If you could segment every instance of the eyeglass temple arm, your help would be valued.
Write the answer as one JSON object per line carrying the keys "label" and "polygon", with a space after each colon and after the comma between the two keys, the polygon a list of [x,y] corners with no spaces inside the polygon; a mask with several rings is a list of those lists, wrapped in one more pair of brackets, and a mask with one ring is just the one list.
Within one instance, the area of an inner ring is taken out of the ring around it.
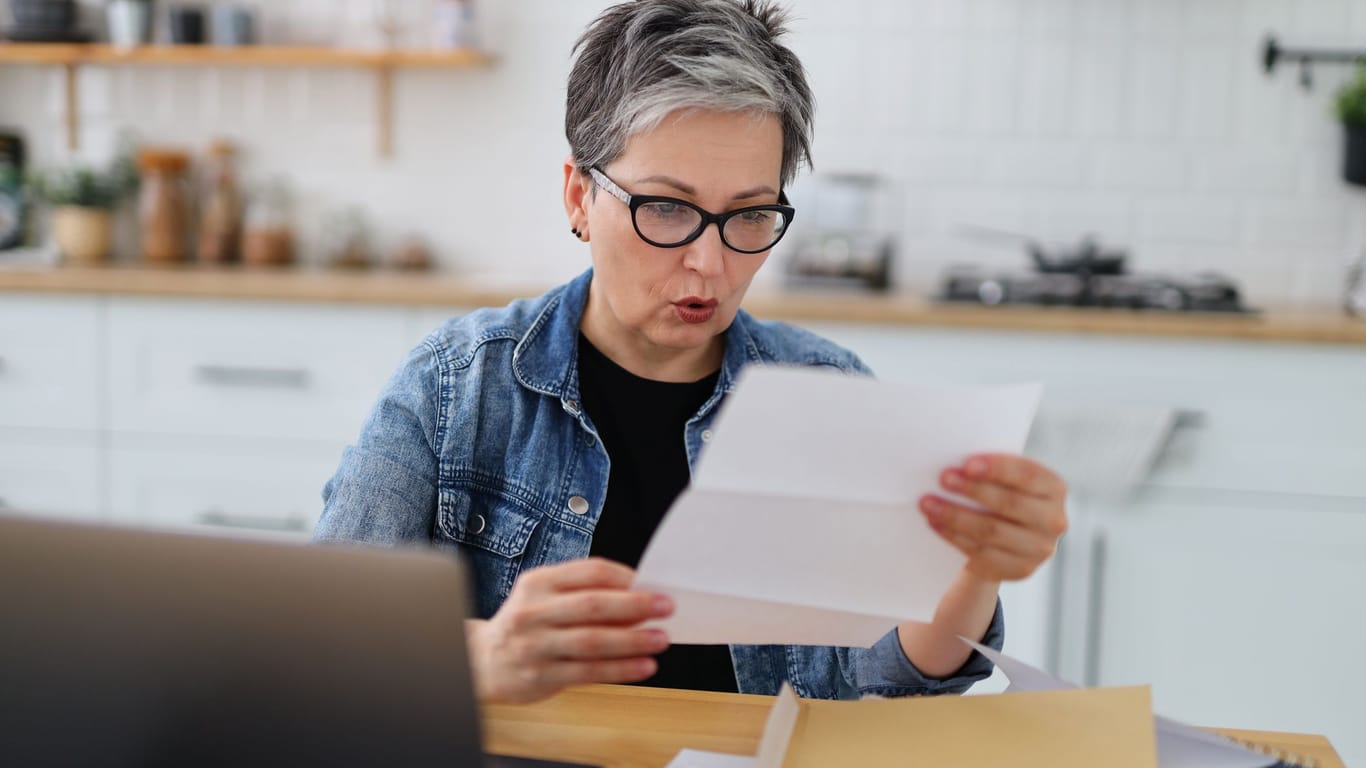
{"label": "eyeglass temple arm", "polygon": [[594,181],[602,188],[609,193],[616,197],[624,203],[630,206],[631,200],[631,195],[620,188],[600,171],[595,168],[590,168],[589,172]]}

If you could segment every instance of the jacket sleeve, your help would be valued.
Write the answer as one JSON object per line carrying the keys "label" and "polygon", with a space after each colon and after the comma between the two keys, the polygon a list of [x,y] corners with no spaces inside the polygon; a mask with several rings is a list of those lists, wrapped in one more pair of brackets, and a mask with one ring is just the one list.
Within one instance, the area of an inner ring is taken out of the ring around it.
{"label": "jacket sleeve", "polygon": [[[974,650],[962,667],[950,676],[942,679],[928,677],[918,670],[904,652],[900,643],[898,630],[894,629],[870,648],[834,648],[842,680],[838,694],[839,698],[854,698],[870,694],[886,697],[945,694],[962,694],[975,683],[990,676],[995,666],[986,657]],[[980,643],[1000,651],[1004,642],[1004,622],[1002,605],[998,597],[996,610],[988,628]]]}
{"label": "jacket sleeve", "polygon": [[323,489],[324,508],[313,534],[314,541],[342,541],[382,545],[395,545],[430,541],[434,522],[437,496],[441,366],[436,348],[428,341],[411,352],[387,384],[362,429],[358,442],[344,451],[339,468]]}

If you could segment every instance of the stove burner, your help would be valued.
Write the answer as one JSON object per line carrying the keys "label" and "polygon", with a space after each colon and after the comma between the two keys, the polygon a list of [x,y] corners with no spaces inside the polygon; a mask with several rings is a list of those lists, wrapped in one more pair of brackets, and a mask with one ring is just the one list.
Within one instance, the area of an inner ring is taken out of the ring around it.
{"label": "stove burner", "polygon": [[1253,311],[1244,304],[1235,283],[1223,275],[1208,272],[1185,276],[1130,274],[1067,273],[993,274],[971,266],[950,269],[945,276],[940,300],[988,305],[1022,305],[1121,308],[1178,312],[1191,311],[1245,313]]}

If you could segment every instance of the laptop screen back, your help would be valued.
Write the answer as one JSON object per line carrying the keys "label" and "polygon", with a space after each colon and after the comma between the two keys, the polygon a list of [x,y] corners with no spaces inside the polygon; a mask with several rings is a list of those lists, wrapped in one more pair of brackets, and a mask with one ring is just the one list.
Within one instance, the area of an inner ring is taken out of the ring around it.
{"label": "laptop screen back", "polygon": [[467,586],[457,561],[439,554],[268,543],[0,518],[0,762],[13,765],[181,766],[366,764],[419,765],[476,765],[480,754],[480,737],[464,644]]}

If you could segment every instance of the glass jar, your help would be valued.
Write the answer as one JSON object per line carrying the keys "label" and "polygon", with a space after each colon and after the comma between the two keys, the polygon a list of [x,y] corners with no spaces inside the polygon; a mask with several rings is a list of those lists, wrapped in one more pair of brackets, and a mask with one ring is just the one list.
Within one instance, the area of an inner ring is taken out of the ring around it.
{"label": "glass jar", "polygon": [[236,149],[230,142],[217,141],[210,148],[209,184],[200,223],[198,250],[198,262],[208,265],[220,265],[237,261],[239,257],[242,220],[242,206],[238,187],[235,163]]}
{"label": "glass jar", "polygon": [[141,250],[143,261],[150,264],[173,264],[183,262],[188,251],[190,197],[186,175],[189,165],[189,155],[178,150],[158,149],[146,149],[139,153],[138,164],[141,175],[141,188],[139,204],[139,218],[141,229]]}
{"label": "glass jar", "polygon": [[268,267],[288,266],[294,262],[294,249],[290,207],[287,193],[282,183],[277,181],[267,186],[255,195],[248,208],[243,241],[243,262],[249,266]]}

